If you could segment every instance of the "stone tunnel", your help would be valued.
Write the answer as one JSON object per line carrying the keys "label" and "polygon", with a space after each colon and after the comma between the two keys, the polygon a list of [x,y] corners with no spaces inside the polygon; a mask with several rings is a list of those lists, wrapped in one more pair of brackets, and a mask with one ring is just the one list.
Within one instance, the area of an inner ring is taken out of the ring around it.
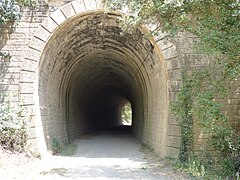
{"label": "stone tunnel", "polygon": [[[201,67],[209,65],[209,59],[193,52],[193,43],[198,38],[187,33],[181,34],[170,40],[167,34],[159,32],[157,37],[150,37],[149,33],[155,25],[150,26],[140,25],[135,32],[122,32],[121,21],[125,14],[125,10],[117,12],[106,9],[100,0],[78,0],[66,2],[61,0],[55,0],[46,4],[42,2],[37,7],[23,8],[20,21],[15,24],[14,32],[6,33],[5,27],[0,27],[1,36],[0,49],[11,54],[11,58],[7,65],[7,75],[1,74],[0,88],[8,93],[8,100],[13,104],[21,104],[23,111],[23,120],[27,119],[28,131],[28,147],[31,152],[39,154],[44,157],[51,148],[53,140],[63,143],[76,139],[86,134],[111,129],[121,124],[121,109],[126,103],[130,103],[132,108],[132,119],[131,132],[141,143],[151,148],[161,157],[178,157],[181,138],[180,127],[176,117],[171,114],[169,106],[175,100],[182,82],[182,68],[186,66],[190,72],[193,67]],[[238,97],[234,91],[225,104],[233,111],[228,112],[230,118],[237,126],[239,117]],[[200,150],[202,139],[201,134],[195,133],[196,142],[193,150]]]}
{"label": "stone tunnel", "polygon": [[182,80],[181,71],[181,58],[186,52],[190,54],[188,45],[193,41],[193,36],[182,36],[175,42],[168,40],[167,34],[159,32],[159,37],[153,37],[149,36],[152,27],[141,25],[133,32],[122,32],[121,21],[125,14],[124,10],[117,12],[106,9],[101,1],[89,0],[78,0],[67,3],[61,0],[43,3],[36,7],[23,9],[20,20],[7,40],[1,44],[1,50],[8,52],[12,55],[8,69],[16,79],[7,85],[8,92],[13,93],[9,95],[11,103],[20,103],[23,110],[23,120],[27,119],[28,131],[28,149],[33,153],[39,153],[43,158],[51,150],[53,141],[57,141],[62,144],[78,138],[86,134],[111,129],[121,124],[121,110],[126,103],[130,103],[132,108],[132,118],[131,133],[143,144],[149,147],[162,157],[168,156],[177,158],[180,144],[180,128],[176,118],[170,113],[169,105],[175,98]]}
{"label": "stone tunnel", "polygon": [[[50,138],[55,138],[62,141],[77,138],[85,134],[108,129],[121,125],[121,109],[127,102],[131,103],[133,113],[132,128],[133,134],[144,142],[154,144],[155,141],[161,142],[160,136],[164,131],[163,127],[167,117],[168,109],[166,79],[166,72],[160,52],[154,46],[146,36],[146,30],[139,28],[136,33],[128,33],[122,32],[119,22],[120,14],[112,13],[107,13],[99,11],[76,17],[61,25],[52,35],[45,46],[41,57],[39,69],[38,92],[39,97],[40,115],[43,127],[45,137]],[[46,142],[51,144],[51,140]]]}

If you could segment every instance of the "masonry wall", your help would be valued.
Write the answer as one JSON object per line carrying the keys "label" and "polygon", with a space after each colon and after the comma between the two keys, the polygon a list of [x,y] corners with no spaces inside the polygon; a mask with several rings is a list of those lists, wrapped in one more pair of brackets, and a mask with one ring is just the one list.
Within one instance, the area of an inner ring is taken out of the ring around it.
{"label": "masonry wall", "polygon": [[[39,60],[42,52],[41,48],[45,47],[44,43],[48,41],[51,37],[56,28],[60,28],[61,22],[58,25],[58,20],[56,15],[51,15],[51,23],[44,20],[66,2],[60,0],[58,1],[51,1],[48,5],[41,1],[38,6],[34,7],[22,8],[21,20],[13,25],[2,27],[0,29],[0,34],[1,38],[0,45],[0,50],[9,52],[11,59],[1,57],[1,68],[5,71],[0,75],[1,80],[0,85],[1,91],[7,93],[6,101],[8,100],[13,104],[20,103],[23,107],[24,118],[27,118],[29,129],[29,139],[28,143],[32,153],[40,149],[36,146],[38,134],[36,127],[42,128],[46,135],[45,139],[50,147],[50,134],[54,134],[59,138],[63,140],[67,138],[65,133],[61,134],[64,127],[64,119],[62,125],[55,125],[55,129],[50,128],[54,121],[48,118],[47,114],[50,107],[40,107],[40,113],[47,116],[42,116],[42,122],[39,123],[36,119],[38,113],[36,107],[37,102],[40,94],[36,94],[35,89],[38,87],[43,87],[42,92],[48,91],[48,86],[44,83],[50,78],[45,71],[39,73],[38,69],[39,65]],[[190,70],[193,67],[201,67],[209,64],[209,59],[204,56],[194,54],[192,50],[193,43],[197,38],[189,34],[183,34],[174,39],[169,40],[167,34],[160,34],[157,38],[161,40],[153,47],[153,59],[158,59],[159,57],[154,57],[158,53],[163,62],[160,68],[156,62],[155,65],[148,64],[152,70],[147,74],[154,77],[151,81],[152,84],[158,84],[148,89],[148,99],[143,102],[143,107],[148,107],[148,110],[143,117],[139,115],[142,120],[137,124],[136,135],[141,139],[142,143],[146,144],[153,148],[157,153],[163,156],[177,157],[180,144],[180,127],[176,118],[167,109],[167,113],[160,113],[163,108],[168,108],[170,103],[175,100],[182,81],[182,68],[187,66]],[[228,117],[232,120],[233,126],[239,129],[240,104],[239,99],[239,80],[236,80],[234,87],[226,102],[225,110]],[[85,3],[85,12],[89,7],[89,10],[94,11],[93,7],[97,7],[96,1],[86,1],[76,1],[69,5],[61,7],[60,12],[64,19],[59,21],[67,21],[71,22],[71,18],[76,15],[76,11],[80,11],[79,2]],[[164,97],[157,89],[166,89],[167,94]],[[57,83],[54,78],[60,78],[60,76],[51,76],[51,82]],[[49,98],[54,99],[58,103],[58,96],[52,92],[55,95]],[[39,101],[48,101],[43,96]],[[36,84],[39,74],[41,81]],[[57,114],[61,114],[60,111],[51,111]],[[42,67],[46,66],[46,71],[49,64],[44,64]],[[136,95],[141,93],[136,91]],[[57,89],[59,84],[54,87]],[[150,108],[148,104],[152,104]],[[78,8],[73,10],[73,7]],[[141,126],[146,128],[141,129]],[[52,117],[56,115],[51,114]]]}

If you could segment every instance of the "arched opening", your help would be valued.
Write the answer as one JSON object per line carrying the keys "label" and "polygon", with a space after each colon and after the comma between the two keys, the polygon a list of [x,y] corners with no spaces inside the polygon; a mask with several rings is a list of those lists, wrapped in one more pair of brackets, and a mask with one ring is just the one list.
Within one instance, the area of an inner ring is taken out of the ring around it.
{"label": "arched opening", "polygon": [[163,148],[157,148],[165,144],[167,115],[168,111],[167,86],[165,67],[161,59],[159,51],[155,45],[146,38],[144,28],[139,28],[136,33],[123,33],[119,25],[119,19],[121,15],[114,13],[107,13],[100,11],[81,14],[62,23],[49,39],[42,52],[39,69],[38,90],[41,122],[42,122],[45,139],[49,148],[51,147],[51,140],[56,139],[63,143],[69,140],[75,139],[85,134],[109,129],[119,126],[122,122],[122,107],[128,103],[131,103],[132,118],[131,130],[134,136],[138,138],[141,142],[159,150],[164,152]]}
{"label": "arched opening", "polygon": [[128,100],[121,108],[121,125],[127,126],[131,126],[132,124],[132,107],[130,102]]}

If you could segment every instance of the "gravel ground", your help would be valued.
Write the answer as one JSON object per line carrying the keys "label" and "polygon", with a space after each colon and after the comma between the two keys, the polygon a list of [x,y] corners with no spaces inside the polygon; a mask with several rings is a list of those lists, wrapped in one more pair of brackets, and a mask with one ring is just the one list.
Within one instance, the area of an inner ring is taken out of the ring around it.
{"label": "gravel ground", "polygon": [[74,142],[77,147],[76,152],[71,156],[51,156],[43,160],[28,158],[23,154],[0,153],[0,179],[35,179],[48,180],[55,179],[59,180],[64,179],[86,179],[109,180],[118,180],[122,179],[131,180],[135,180],[139,179],[146,180],[169,179],[187,179],[188,177],[183,173],[174,171],[167,161],[160,160],[151,153],[143,150],[138,142],[131,136],[127,134],[106,133],[106,134],[87,136],[83,138],[79,139]]}

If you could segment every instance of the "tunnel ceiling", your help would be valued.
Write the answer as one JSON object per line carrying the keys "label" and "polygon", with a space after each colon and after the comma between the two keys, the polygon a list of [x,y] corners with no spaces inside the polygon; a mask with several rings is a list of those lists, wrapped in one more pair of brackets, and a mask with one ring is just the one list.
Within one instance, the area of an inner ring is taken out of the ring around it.
{"label": "tunnel ceiling", "polygon": [[[154,47],[143,34],[142,30],[138,29],[134,34],[123,33],[119,25],[120,15],[108,13],[98,12],[83,15],[72,19],[59,27],[48,42],[41,57],[42,61],[40,69],[39,88],[40,104],[45,107],[49,107],[49,116],[51,121],[62,122],[63,126],[67,126],[68,132],[77,127],[80,129],[84,126],[88,126],[87,120],[82,124],[80,119],[89,119],[89,114],[97,114],[98,108],[102,111],[106,111],[104,117],[106,119],[105,115],[114,112],[112,116],[119,116],[119,108],[129,101],[131,102],[134,110],[141,108],[151,99],[147,96],[151,93],[151,76],[154,68],[162,66],[158,56],[153,53]],[[142,114],[132,116],[143,116],[143,112]],[[149,107],[145,107],[146,111]]]}
{"label": "tunnel ceiling", "polygon": [[[44,59],[51,59],[50,63],[45,65],[48,69],[48,77],[52,76],[52,79],[56,79],[56,75],[62,78],[61,86],[72,88],[77,88],[80,94],[80,90],[87,89],[88,92],[97,90],[100,91],[108,86],[120,89],[124,95],[130,96],[130,91],[133,81],[139,81],[139,83],[144,80],[136,78],[146,78],[142,73],[146,73],[144,69],[146,65],[152,66],[154,63],[150,53],[153,48],[147,39],[143,39],[143,34],[139,31],[133,35],[131,34],[124,34],[119,26],[117,18],[119,17],[113,14],[99,13],[98,14],[88,15],[78,18],[59,29],[57,34],[51,39],[55,39],[50,42],[46,51]],[[151,61],[147,63],[143,61]]]}

